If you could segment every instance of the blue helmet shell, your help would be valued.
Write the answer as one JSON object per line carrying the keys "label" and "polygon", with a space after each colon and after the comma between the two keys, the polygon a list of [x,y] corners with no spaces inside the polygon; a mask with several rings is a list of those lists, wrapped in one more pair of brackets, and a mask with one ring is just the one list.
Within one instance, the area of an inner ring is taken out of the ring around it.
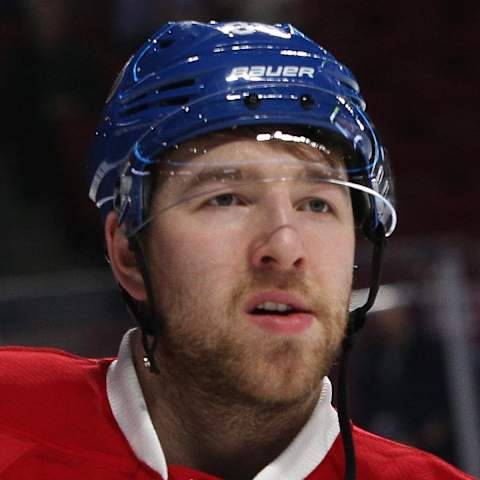
{"label": "blue helmet shell", "polygon": [[[240,22],[206,24],[189,21],[167,23],[149,39],[130,59],[121,72],[108,98],[97,130],[89,163],[90,197],[101,210],[103,219],[113,207],[113,199],[119,200],[120,221],[126,221],[128,229],[137,231],[146,220],[143,199],[144,178],[148,175],[148,168],[162,152],[180,143],[207,133],[235,126],[270,124],[315,127],[345,140],[355,154],[355,163],[349,166],[349,177],[386,197],[391,195],[391,180],[386,158],[376,132],[365,112],[366,107],[353,74],[327,51],[289,24],[270,25]],[[371,227],[387,222],[374,202],[370,206]]]}

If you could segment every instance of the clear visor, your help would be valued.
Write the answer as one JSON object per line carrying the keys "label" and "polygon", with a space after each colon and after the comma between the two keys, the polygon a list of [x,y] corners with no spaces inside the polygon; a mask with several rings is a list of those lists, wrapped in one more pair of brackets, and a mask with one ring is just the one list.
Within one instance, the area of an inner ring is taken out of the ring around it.
{"label": "clear visor", "polygon": [[299,233],[307,226],[309,233],[316,228],[319,235],[327,227],[335,228],[341,225],[354,227],[359,218],[359,211],[374,207],[377,215],[381,212],[389,219],[385,229],[388,236],[395,229],[396,217],[394,207],[385,197],[368,187],[351,179],[340,151],[302,136],[275,131],[271,133],[256,133],[252,137],[237,136],[233,133],[223,135],[218,133],[208,138],[185,143],[164,155],[151,171],[151,189],[150,210],[141,227],[151,224],[168,212],[170,217],[176,217],[210,227],[213,233],[219,228],[226,228],[236,226],[252,229],[277,222],[272,228],[280,227],[282,222],[298,229]]}

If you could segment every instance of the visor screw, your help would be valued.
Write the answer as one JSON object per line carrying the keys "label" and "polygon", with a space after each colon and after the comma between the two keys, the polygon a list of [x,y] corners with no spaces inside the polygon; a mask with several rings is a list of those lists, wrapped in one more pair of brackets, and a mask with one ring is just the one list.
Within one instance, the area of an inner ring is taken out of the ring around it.
{"label": "visor screw", "polygon": [[244,102],[247,107],[251,109],[255,109],[259,107],[261,100],[257,94],[249,94],[244,98]]}
{"label": "visor screw", "polygon": [[300,97],[300,101],[301,105],[304,109],[312,109],[315,103],[313,98],[310,95],[306,94],[305,94]]}

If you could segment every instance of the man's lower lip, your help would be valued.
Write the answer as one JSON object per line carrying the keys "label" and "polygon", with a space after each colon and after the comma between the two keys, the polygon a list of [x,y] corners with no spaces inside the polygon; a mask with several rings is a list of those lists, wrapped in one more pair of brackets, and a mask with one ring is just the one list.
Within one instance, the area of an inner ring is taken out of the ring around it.
{"label": "man's lower lip", "polygon": [[290,334],[295,334],[300,333],[308,329],[312,324],[314,317],[311,313],[294,313],[287,315],[258,315],[248,314],[251,321],[264,329],[275,333]]}

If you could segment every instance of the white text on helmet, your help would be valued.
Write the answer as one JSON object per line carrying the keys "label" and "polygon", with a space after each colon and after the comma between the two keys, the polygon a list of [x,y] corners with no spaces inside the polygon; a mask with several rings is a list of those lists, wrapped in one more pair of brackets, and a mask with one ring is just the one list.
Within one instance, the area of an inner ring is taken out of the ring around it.
{"label": "white text on helmet", "polygon": [[225,34],[230,36],[239,35],[249,35],[257,33],[262,33],[277,37],[288,39],[291,38],[291,33],[275,26],[259,23],[235,22],[224,23],[226,24],[212,25]]}
{"label": "white text on helmet", "polygon": [[254,80],[259,77],[304,77],[314,78],[315,68],[303,66],[300,67],[292,65],[280,65],[276,66],[266,65],[253,65],[251,66],[241,66],[233,68],[226,80],[229,81],[235,81],[239,79]]}

